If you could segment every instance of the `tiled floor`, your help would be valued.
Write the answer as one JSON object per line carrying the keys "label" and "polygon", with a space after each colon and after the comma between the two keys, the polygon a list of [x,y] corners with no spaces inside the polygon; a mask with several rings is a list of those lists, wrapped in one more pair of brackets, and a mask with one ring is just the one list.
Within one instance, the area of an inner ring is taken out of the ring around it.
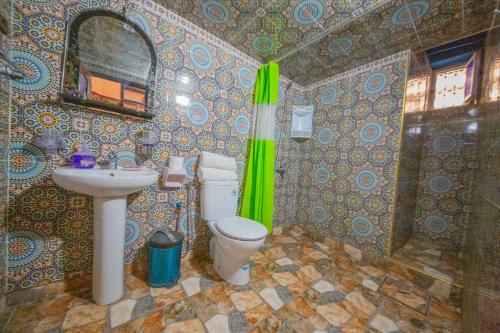
{"label": "tiled floor", "polygon": [[434,242],[427,240],[416,238],[410,238],[405,245],[396,251],[393,256],[394,259],[404,264],[415,268],[422,271],[459,285],[463,286],[463,274],[461,260],[457,255],[450,250],[441,247]]}
{"label": "tiled floor", "polygon": [[207,260],[193,261],[183,263],[181,283],[171,289],[149,288],[141,278],[131,275],[126,278],[127,291],[123,299],[109,306],[99,306],[92,303],[88,278],[76,280],[71,284],[59,283],[10,295],[8,311],[0,320],[4,325],[4,332],[185,332],[189,333],[206,332],[353,332],[458,332],[460,325],[460,309],[456,307],[460,300],[452,294],[448,301],[435,297],[417,285],[421,279],[404,269],[385,260],[354,259],[338,246],[316,242],[296,231],[269,238],[265,246],[252,257],[250,284],[244,287],[234,287],[220,280]]}

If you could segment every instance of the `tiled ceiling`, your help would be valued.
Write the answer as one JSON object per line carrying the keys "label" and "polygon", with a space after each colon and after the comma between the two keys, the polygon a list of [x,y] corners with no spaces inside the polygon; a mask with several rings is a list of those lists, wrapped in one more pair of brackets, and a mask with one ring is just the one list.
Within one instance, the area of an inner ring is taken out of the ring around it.
{"label": "tiled ceiling", "polygon": [[497,0],[240,0],[236,1],[224,0],[199,0],[195,1],[177,0],[155,0],[190,21],[200,26],[260,61],[278,60],[283,74],[302,85],[307,85],[406,49],[424,49],[487,29],[494,24],[494,11],[497,4]]}

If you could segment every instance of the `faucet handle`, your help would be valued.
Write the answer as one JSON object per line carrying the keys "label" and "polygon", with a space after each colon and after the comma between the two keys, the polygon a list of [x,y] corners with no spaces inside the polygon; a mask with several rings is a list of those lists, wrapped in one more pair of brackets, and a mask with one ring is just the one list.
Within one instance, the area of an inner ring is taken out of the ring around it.
{"label": "faucet handle", "polygon": [[117,155],[116,151],[112,150],[114,151],[110,151],[107,156],[108,159],[113,159],[117,157]]}

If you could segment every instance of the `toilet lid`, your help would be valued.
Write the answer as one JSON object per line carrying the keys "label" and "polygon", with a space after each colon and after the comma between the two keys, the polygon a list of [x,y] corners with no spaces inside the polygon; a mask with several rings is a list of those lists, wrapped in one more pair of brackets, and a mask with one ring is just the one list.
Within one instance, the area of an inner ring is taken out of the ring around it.
{"label": "toilet lid", "polygon": [[258,240],[264,238],[268,233],[266,228],[261,224],[255,221],[251,220],[242,217],[236,216],[232,217],[217,219],[216,223],[217,229],[223,234],[228,237],[239,240]]}

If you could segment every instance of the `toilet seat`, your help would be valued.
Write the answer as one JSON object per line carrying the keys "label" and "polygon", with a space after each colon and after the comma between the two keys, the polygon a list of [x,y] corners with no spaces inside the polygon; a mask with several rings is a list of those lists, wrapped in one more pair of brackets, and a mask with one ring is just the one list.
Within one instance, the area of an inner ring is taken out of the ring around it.
{"label": "toilet seat", "polygon": [[258,240],[266,237],[268,233],[267,229],[261,224],[255,221],[241,217],[237,216],[222,218],[216,220],[216,226],[218,231],[225,236],[233,239],[245,241],[249,241]]}

